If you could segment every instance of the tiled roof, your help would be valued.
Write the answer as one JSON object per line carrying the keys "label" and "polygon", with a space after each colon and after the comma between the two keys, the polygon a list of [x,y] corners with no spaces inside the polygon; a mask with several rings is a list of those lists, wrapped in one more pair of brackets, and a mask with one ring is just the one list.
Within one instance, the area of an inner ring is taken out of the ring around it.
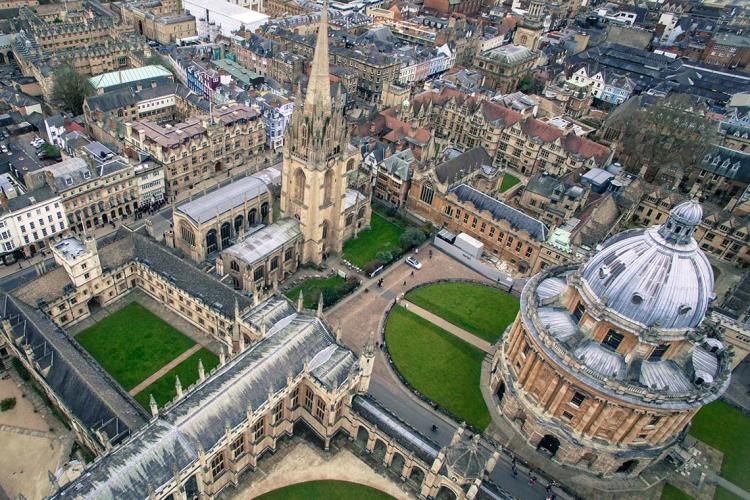
{"label": "tiled roof", "polygon": [[511,126],[522,119],[523,115],[506,107],[491,101],[484,101],[479,105],[485,119],[491,122],[498,122],[497,124],[502,127],[506,127]]}
{"label": "tiled roof", "polygon": [[479,169],[483,166],[492,164],[492,160],[486,151],[481,147],[475,147],[439,165],[435,168],[435,173],[439,181],[443,183],[449,183],[459,181],[474,171]]}
{"label": "tiled roof", "polygon": [[561,137],[564,132],[559,128],[534,118],[529,118],[524,121],[521,127],[524,133],[533,138],[537,138],[545,142],[552,142]]}
{"label": "tiled roof", "polygon": [[589,139],[578,136],[574,133],[569,133],[562,138],[562,147],[567,151],[588,160],[592,158],[600,165],[604,165],[609,159],[611,154],[611,150],[605,146]]}

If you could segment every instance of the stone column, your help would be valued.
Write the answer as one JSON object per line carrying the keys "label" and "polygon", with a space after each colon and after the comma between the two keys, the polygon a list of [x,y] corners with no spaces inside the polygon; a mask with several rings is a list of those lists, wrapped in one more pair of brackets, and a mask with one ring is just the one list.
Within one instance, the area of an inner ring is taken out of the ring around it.
{"label": "stone column", "polygon": [[531,351],[528,357],[524,366],[518,376],[518,384],[523,386],[525,382],[528,375],[534,367],[538,360],[538,356],[535,351]]}
{"label": "stone column", "polygon": [[623,444],[628,444],[633,442],[643,427],[649,421],[651,417],[647,414],[643,414],[635,423],[629,432],[625,436],[622,440]]}
{"label": "stone column", "polygon": [[591,425],[598,417],[602,412],[605,406],[604,402],[600,400],[596,400],[589,408],[585,413],[580,423],[579,428],[581,433],[586,433],[588,429]]}
{"label": "stone column", "polygon": [[627,434],[630,433],[640,417],[640,413],[632,410],[632,413],[626,420],[623,424],[621,424],[613,436],[611,441],[618,444],[622,441]]}
{"label": "stone column", "polygon": [[555,376],[554,382],[550,384],[542,395],[539,401],[539,405],[546,410],[548,405],[551,401],[555,392],[560,386],[563,379],[561,376]]}

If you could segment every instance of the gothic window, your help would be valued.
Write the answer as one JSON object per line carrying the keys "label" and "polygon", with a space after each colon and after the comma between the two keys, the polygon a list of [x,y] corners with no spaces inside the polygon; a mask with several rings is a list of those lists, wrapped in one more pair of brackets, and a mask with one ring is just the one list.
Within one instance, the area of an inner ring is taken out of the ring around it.
{"label": "gothic window", "polygon": [[580,320],[585,312],[586,308],[582,302],[579,302],[575,309],[574,314],[573,314],[577,322],[580,321]]}
{"label": "gothic window", "polygon": [[192,230],[188,227],[184,225],[181,225],[181,239],[191,246],[195,246],[195,236]]}
{"label": "gothic window", "polygon": [[225,471],[225,465],[223,453],[219,453],[211,462],[211,466],[212,476],[215,478]]}
{"label": "gothic window", "polygon": [[365,215],[365,208],[363,207],[359,209],[357,216],[358,219],[363,219]]}
{"label": "gothic window", "polygon": [[293,187],[294,200],[301,203],[304,203],[305,185],[306,177],[302,169],[297,169],[294,176]]}
{"label": "gothic window", "polygon": [[309,388],[306,388],[304,405],[307,410],[310,411],[312,410],[313,401],[314,399],[314,395],[313,391]]}
{"label": "gothic window", "polygon": [[661,360],[666,351],[668,350],[669,346],[668,344],[661,344],[656,346],[650,355],[648,361],[657,361]]}
{"label": "gothic window", "polygon": [[279,265],[279,258],[277,257],[273,257],[270,262],[270,270],[272,271],[277,269]]}
{"label": "gothic window", "polygon": [[264,202],[261,206],[261,219],[262,223],[268,223],[269,206],[268,202]]}
{"label": "gothic window", "polygon": [[255,269],[253,276],[255,281],[257,281],[263,278],[264,276],[264,268],[263,266],[259,266],[259,267]]}
{"label": "gothic window", "polygon": [[249,211],[247,216],[248,220],[248,226],[252,226],[256,224],[257,210],[254,208]]}
{"label": "gothic window", "polygon": [[324,221],[323,223],[322,230],[322,239],[327,239],[328,235],[328,221]]}
{"label": "gothic window", "polygon": [[347,163],[346,171],[349,172],[353,170],[354,166],[354,159],[350,159]]}
{"label": "gothic window", "polygon": [[235,232],[239,232],[243,225],[244,219],[243,215],[238,215],[234,220],[234,226]]}
{"label": "gothic window", "polygon": [[211,253],[217,251],[217,237],[216,230],[212,229],[206,233],[206,247],[207,253]]}
{"label": "gothic window", "polygon": [[287,261],[291,260],[293,258],[294,252],[293,248],[288,248],[285,252],[284,256],[284,260]]}
{"label": "gothic window", "polygon": [[428,204],[432,204],[434,193],[433,187],[429,184],[424,184],[422,188],[420,196],[420,200]]}
{"label": "gothic window", "polygon": [[347,227],[351,225],[353,222],[353,214],[348,214],[346,218],[346,225]]}
{"label": "gothic window", "polygon": [[244,435],[240,435],[231,445],[233,458],[236,459],[240,457],[244,452]]}
{"label": "gothic window", "polygon": [[265,418],[261,418],[260,420],[253,425],[252,430],[253,442],[257,442],[264,434],[264,428]]}
{"label": "gothic window", "polygon": [[222,248],[228,248],[231,235],[231,227],[229,222],[224,222],[221,227],[221,242]]}
{"label": "gothic window", "polygon": [[328,205],[333,202],[333,186],[334,182],[332,170],[328,169],[324,177],[324,204]]}
{"label": "gothic window", "polygon": [[240,268],[237,262],[233,260],[230,264],[230,268],[232,271],[239,272]]}

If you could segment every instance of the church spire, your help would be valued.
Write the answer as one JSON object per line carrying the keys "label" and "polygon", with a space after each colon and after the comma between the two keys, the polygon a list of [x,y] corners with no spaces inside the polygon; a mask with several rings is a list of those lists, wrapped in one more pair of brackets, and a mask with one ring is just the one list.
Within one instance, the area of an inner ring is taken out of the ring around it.
{"label": "church spire", "polygon": [[331,101],[329,71],[328,28],[328,2],[325,0],[322,7],[320,15],[320,20],[310,76],[305,99],[304,108],[306,113],[311,113],[314,111],[328,115],[331,115]]}

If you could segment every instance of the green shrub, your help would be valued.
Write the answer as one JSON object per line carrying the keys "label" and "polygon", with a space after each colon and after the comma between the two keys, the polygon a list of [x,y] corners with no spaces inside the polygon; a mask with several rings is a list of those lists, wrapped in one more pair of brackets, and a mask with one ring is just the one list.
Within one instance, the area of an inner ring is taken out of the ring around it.
{"label": "green shrub", "polygon": [[382,262],[387,263],[391,262],[394,258],[393,254],[391,252],[387,251],[381,251],[376,254],[376,259]]}
{"label": "green shrub", "polygon": [[400,236],[399,243],[403,251],[407,251],[422,244],[425,241],[426,237],[424,233],[421,229],[414,227],[410,227]]}
{"label": "green shrub", "polygon": [[25,381],[29,381],[31,378],[31,376],[25,367],[19,359],[15,357],[12,358],[12,363],[20,378]]}
{"label": "green shrub", "polygon": [[374,272],[374,271],[385,264],[381,261],[377,259],[376,259],[372,261],[371,261],[364,265],[363,270],[368,275]]}
{"label": "green shrub", "polygon": [[10,398],[6,398],[1,400],[0,403],[0,411],[4,412],[10,410],[14,408],[16,404],[16,400],[15,396]]}

